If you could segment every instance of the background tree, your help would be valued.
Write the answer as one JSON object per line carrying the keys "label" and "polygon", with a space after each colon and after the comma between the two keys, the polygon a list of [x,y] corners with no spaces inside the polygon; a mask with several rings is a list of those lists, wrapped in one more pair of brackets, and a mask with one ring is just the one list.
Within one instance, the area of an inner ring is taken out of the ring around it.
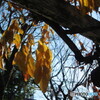
{"label": "background tree", "polygon": [[[52,99],[52,97],[57,99],[71,99],[73,98],[69,95],[70,91],[78,90],[78,86],[84,85],[87,89],[90,85],[90,74],[91,70],[98,66],[100,62],[99,52],[100,50],[99,46],[100,38],[99,32],[100,24],[98,20],[94,19],[86,13],[94,11],[100,12],[98,8],[100,4],[99,0],[96,1],[92,0],[85,2],[85,0],[70,0],[72,1],[54,0],[49,1],[47,0],[43,1],[31,0],[24,2],[24,0],[14,0],[14,2],[2,1],[1,4],[1,15],[2,15],[0,23],[1,23],[1,33],[0,48],[1,52],[0,57],[1,60],[0,65],[1,70],[0,79],[1,81],[0,86],[0,99],[8,98],[6,99],[16,99],[18,94],[23,94],[23,100],[27,94],[25,88],[28,84],[37,83],[43,84],[39,81],[39,76],[45,75],[37,72],[41,71],[39,70],[33,75],[33,69],[29,68],[26,68],[22,65],[25,65],[25,61],[29,63],[28,67],[29,66],[33,65],[29,62],[35,62],[38,67],[37,59],[38,61],[42,60],[41,55],[45,55],[47,57],[45,52],[50,49],[44,44],[46,44],[52,49],[54,56],[52,62],[52,67],[53,65],[52,72],[50,82],[49,89],[46,94],[43,93],[46,99]],[[91,44],[91,49],[84,46],[88,46],[84,43],[84,41],[79,38],[74,34],[79,33],[84,36],[92,40]],[[63,43],[60,45],[57,43],[62,41],[58,39],[58,37],[50,33],[54,33],[52,29],[53,28],[56,33],[61,37],[70,48],[73,52],[72,54],[70,50],[67,50]],[[48,80],[50,76],[48,73],[44,80],[46,86],[40,85],[41,90],[44,92],[46,91]],[[70,59],[74,60],[70,66],[66,66],[66,62]],[[35,77],[35,80],[31,82],[26,80],[28,80],[29,76]],[[78,75],[78,70],[80,73],[80,69],[83,74],[81,78],[76,78]],[[26,56],[22,54],[24,53],[28,56],[28,50],[30,55],[29,54],[30,61],[25,59]],[[45,72],[51,73],[51,70],[49,65]],[[71,34],[74,40],[70,39],[71,36],[65,34]],[[44,58],[45,61],[51,63],[51,61]],[[75,43],[75,38],[79,39]],[[39,47],[37,43],[40,39]],[[19,59],[23,59],[22,63]],[[76,46],[78,41],[79,46]],[[42,22],[46,22],[47,24],[45,24]],[[48,26],[47,23],[51,26],[51,27]],[[76,59],[78,61],[75,61],[75,57]],[[55,74],[55,69],[57,71]],[[27,81],[28,82],[24,82],[24,80]],[[38,55],[38,51],[40,52]],[[74,6],[70,5],[73,4]],[[22,79],[21,81],[20,76]],[[69,84],[70,81],[70,86]],[[30,90],[32,89],[27,89]],[[33,60],[34,57],[34,61]]]}

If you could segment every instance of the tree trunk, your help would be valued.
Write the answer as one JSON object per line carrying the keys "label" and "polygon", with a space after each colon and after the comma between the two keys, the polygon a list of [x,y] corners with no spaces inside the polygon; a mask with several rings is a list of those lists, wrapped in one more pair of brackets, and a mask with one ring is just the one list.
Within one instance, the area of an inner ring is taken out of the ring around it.
{"label": "tree trunk", "polygon": [[0,72],[0,100],[2,100],[2,97],[4,93],[3,94],[4,90],[4,83],[3,78]]}
{"label": "tree trunk", "polygon": [[[14,58],[15,53],[18,51],[16,47],[14,47],[14,48],[11,55],[9,59],[5,58],[4,57],[5,67],[6,70],[3,71],[3,74],[0,73],[0,100],[2,100],[3,96],[4,96],[4,92],[5,88],[8,88],[6,87],[8,83],[10,80],[11,76],[10,76],[12,72],[11,72],[13,67],[12,62]],[[13,92],[13,91],[12,90],[12,92]],[[9,99],[8,98],[8,100],[9,100]]]}

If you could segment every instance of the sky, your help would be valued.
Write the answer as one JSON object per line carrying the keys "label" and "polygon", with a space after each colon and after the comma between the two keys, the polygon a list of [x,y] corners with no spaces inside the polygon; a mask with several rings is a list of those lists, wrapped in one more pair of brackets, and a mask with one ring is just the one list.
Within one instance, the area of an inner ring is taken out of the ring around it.
{"label": "sky", "polygon": [[[85,44],[84,44],[87,48],[86,47],[87,51],[91,51],[91,49],[92,41],[88,41],[90,40],[88,38],[86,42],[85,40],[87,39],[83,37],[78,34],[77,37],[73,37],[76,38],[77,38],[78,36],[78,40],[77,39],[74,39],[76,44],[77,46],[79,49],[80,47],[81,46],[77,45],[78,44],[80,43],[77,41],[79,40],[81,40],[81,42],[85,42]],[[35,95],[30,98],[33,98],[34,97],[34,100],[39,100],[39,99],[42,100],[46,100],[41,91],[37,90],[35,92],[37,93],[33,94]],[[91,16],[96,19],[100,21],[100,15],[97,13],[93,11],[93,12]],[[79,71],[77,72],[79,76],[78,79],[79,81],[81,78],[84,73],[85,72]],[[68,61],[70,62],[65,63],[64,67],[65,66],[71,66],[72,64],[71,60]],[[60,38],[57,42],[57,44],[59,44],[63,43],[63,42]],[[57,59],[56,58],[55,62],[59,61]],[[82,88],[81,90],[85,91],[83,90],[87,91],[86,90]],[[78,98],[77,99],[75,98],[72,100],[78,100]],[[59,67],[61,65],[58,64],[57,66]],[[66,45],[65,50],[67,47]],[[82,97],[81,100],[83,100]],[[1,16],[0,18],[1,20]],[[86,65],[85,67],[87,67]],[[60,77],[62,77],[61,75]],[[2,13],[3,13],[3,12],[2,11]],[[52,47],[51,48],[52,50]],[[70,76],[70,73],[69,74]],[[90,90],[91,92],[91,89]],[[40,99],[40,98],[41,98],[42,99]],[[79,99],[80,100],[80,97]]]}

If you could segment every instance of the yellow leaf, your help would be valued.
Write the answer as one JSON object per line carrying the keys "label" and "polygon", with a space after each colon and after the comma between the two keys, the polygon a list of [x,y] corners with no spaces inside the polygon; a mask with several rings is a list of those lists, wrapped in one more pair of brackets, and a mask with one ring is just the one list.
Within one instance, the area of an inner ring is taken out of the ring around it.
{"label": "yellow leaf", "polygon": [[36,61],[39,61],[41,59],[42,55],[37,48],[36,53]]}
{"label": "yellow leaf", "polygon": [[13,41],[13,32],[11,30],[8,30],[4,31],[3,35],[1,41],[2,39],[2,44],[4,45],[8,42],[10,45]]}
{"label": "yellow leaf", "polygon": [[51,33],[54,34],[54,33],[53,29],[50,29]]}
{"label": "yellow leaf", "polygon": [[[83,14],[88,14],[89,11],[91,14],[92,10],[96,9],[95,8],[95,2],[98,0],[76,0],[80,2],[80,6],[79,4],[81,10]],[[100,0],[99,0],[99,1],[100,1]]]}
{"label": "yellow leaf", "polygon": [[35,81],[36,83],[40,83],[40,87],[43,92],[46,92],[48,84],[50,78],[51,68],[52,54],[52,53],[48,47],[40,40],[39,42],[38,40],[38,47],[36,51],[36,62],[34,74]]}
{"label": "yellow leaf", "polygon": [[35,69],[34,64],[34,60],[31,54],[29,54],[27,58],[27,73],[32,77],[34,77],[34,67]]}
{"label": "yellow leaf", "polygon": [[3,69],[2,58],[0,55],[0,69]]}
{"label": "yellow leaf", "polygon": [[43,31],[42,29],[42,36],[40,40],[44,43],[45,43],[47,39],[50,39],[49,33],[50,32],[44,29]]}
{"label": "yellow leaf", "polygon": [[19,25],[17,20],[15,19],[13,19],[12,22],[11,26],[7,29],[9,30],[18,31],[19,29]]}
{"label": "yellow leaf", "polygon": [[88,7],[88,0],[78,0],[80,3],[81,7],[86,6],[84,7]]}
{"label": "yellow leaf", "polygon": [[49,24],[46,24],[41,28],[47,30],[49,26],[47,25]]}
{"label": "yellow leaf", "polygon": [[34,20],[32,23],[32,24],[34,27],[37,26],[38,22],[39,21]]}
{"label": "yellow leaf", "polygon": [[21,72],[22,71],[24,74],[27,70],[27,65],[26,67],[27,61],[27,56],[21,51],[20,51],[16,53],[15,56],[13,63],[14,64],[18,65],[18,66]]}
{"label": "yellow leaf", "polygon": [[22,34],[25,32],[20,28],[19,27],[18,31],[21,35]]}
{"label": "yellow leaf", "polygon": [[45,44],[40,41],[38,43],[38,50],[42,53],[46,52],[47,48],[47,46]]}
{"label": "yellow leaf", "polygon": [[78,35],[76,34],[72,34],[76,37]]}
{"label": "yellow leaf", "polygon": [[29,53],[29,47],[28,49],[27,45],[23,45],[22,48],[23,53],[27,56]]}
{"label": "yellow leaf", "polygon": [[34,45],[34,38],[32,34],[29,34],[28,37],[28,45],[30,46]]}
{"label": "yellow leaf", "polygon": [[40,89],[43,90],[41,91],[45,93],[47,89],[49,80],[50,80],[50,74],[49,69],[45,66],[43,66],[43,70],[42,77],[40,83]]}
{"label": "yellow leaf", "polygon": [[36,84],[38,84],[40,81],[42,77],[42,68],[39,64],[39,62],[37,62],[35,67],[34,76]]}
{"label": "yellow leaf", "polygon": [[52,53],[50,49],[48,48],[45,54],[47,60],[53,61],[52,60]]}
{"label": "yellow leaf", "polygon": [[15,34],[14,37],[13,43],[15,44],[17,49],[19,48],[21,42],[21,38],[19,34]]}
{"label": "yellow leaf", "polygon": [[9,46],[5,45],[3,49],[5,50],[3,50],[3,54],[7,59],[11,54],[11,48]]}
{"label": "yellow leaf", "polygon": [[18,7],[16,6],[18,5],[12,4],[12,3],[8,1],[8,5],[12,8],[13,7],[17,10],[22,11],[22,8]]}
{"label": "yellow leaf", "polygon": [[13,38],[14,34],[18,31],[19,27],[19,25],[17,21],[18,20],[13,19],[15,20],[12,20],[12,24],[8,27],[9,28],[5,31],[4,32],[1,39],[3,45],[4,45],[8,42],[10,45],[13,41]]}
{"label": "yellow leaf", "polygon": [[24,75],[23,73],[24,79],[24,81],[27,82],[30,77],[29,78],[29,74],[25,73]]}
{"label": "yellow leaf", "polygon": [[3,62],[4,64],[2,56],[0,56],[0,69],[5,70],[6,70],[3,66]]}
{"label": "yellow leaf", "polygon": [[24,23],[25,23],[24,18],[22,17],[20,17],[21,22]]}
{"label": "yellow leaf", "polygon": [[12,5],[8,0],[8,4],[10,8],[14,7]]}
{"label": "yellow leaf", "polygon": [[88,0],[88,7],[93,10],[94,8],[94,0]]}
{"label": "yellow leaf", "polygon": [[88,7],[88,0],[83,0],[85,8],[86,7]]}
{"label": "yellow leaf", "polygon": [[81,47],[81,50],[79,51],[87,51],[85,48],[83,43],[79,40],[79,43]]}

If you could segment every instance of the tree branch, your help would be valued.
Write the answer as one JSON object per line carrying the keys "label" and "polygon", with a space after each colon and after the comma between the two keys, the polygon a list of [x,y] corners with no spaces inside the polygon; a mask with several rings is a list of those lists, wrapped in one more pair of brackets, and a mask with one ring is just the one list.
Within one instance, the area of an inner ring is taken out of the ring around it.
{"label": "tree branch", "polygon": [[[98,58],[97,55],[87,57],[83,57],[81,53],[76,46],[66,34],[69,34],[66,32],[70,32],[66,30],[63,30],[61,26],[66,27],[64,28],[69,28],[71,33],[76,32],[81,32],[82,34],[83,35],[98,43],[100,43],[100,28],[99,30],[100,25],[99,21],[98,21],[87,15],[86,16],[82,16],[81,12],[73,6],[69,4],[66,4],[66,3],[59,0],[44,0],[40,1],[36,0],[32,1],[34,0],[29,0],[27,3],[22,0],[20,1],[21,0],[16,0],[14,1],[19,3],[19,6],[24,5],[24,7],[27,7],[33,14],[33,18],[34,16],[34,15],[38,17],[39,19],[44,21],[50,25],[57,33],[65,42],[70,48],[74,53],[76,58],[79,62],[82,62],[91,63],[93,60]],[[84,33],[85,31],[90,31],[85,33]]]}
{"label": "tree branch", "polygon": [[63,0],[38,0],[40,1],[36,0],[28,0],[27,3],[22,0],[13,0],[13,1],[18,3],[20,7],[24,7],[25,9],[25,7],[29,10],[33,12],[33,13],[45,18],[52,21],[52,22],[57,23],[57,24],[66,28],[69,28],[70,29],[69,33],[71,34],[75,33],[79,33],[84,36],[92,40],[97,43],[100,43],[100,22],[95,19],[94,20],[91,16],[85,15],[83,15],[76,7],[71,5],[68,3],[67,3]]}

